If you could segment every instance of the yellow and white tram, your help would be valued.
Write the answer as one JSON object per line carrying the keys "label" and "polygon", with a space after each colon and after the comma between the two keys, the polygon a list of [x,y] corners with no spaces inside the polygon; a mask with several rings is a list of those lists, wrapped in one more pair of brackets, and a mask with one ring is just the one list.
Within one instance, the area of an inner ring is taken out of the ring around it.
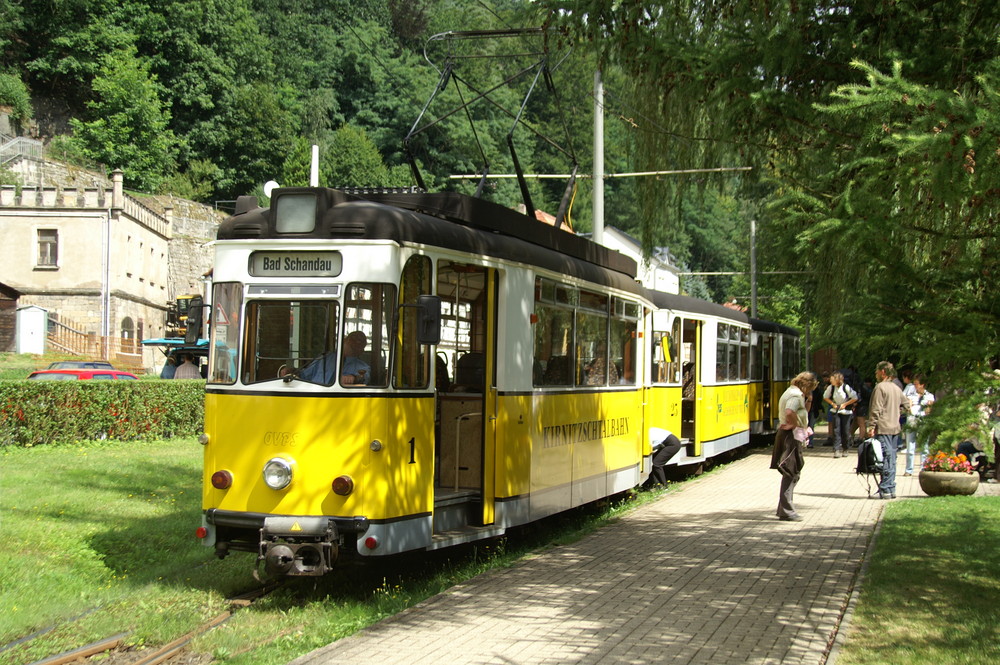
{"label": "yellow and white tram", "polygon": [[686,447],[671,462],[679,465],[700,463],[749,443],[749,404],[748,389],[750,325],[745,313],[691,297],[653,292],[651,296],[653,301],[652,322],[653,359],[645,418],[652,426],[663,428],[675,434]]}
{"label": "yellow and white tram", "polygon": [[[460,194],[391,193],[354,195],[326,188],[275,189],[269,208],[258,208],[253,197],[243,197],[218,232],[211,313],[211,350],[205,412],[203,522],[198,535],[222,557],[234,550],[255,552],[269,575],[319,575],[329,570],[340,554],[375,556],[442,547],[498,535],[513,527],[635,487],[649,475],[653,439],[669,428],[688,445],[673,463],[694,463],[747,443],[750,424],[751,322],[741,313],[694,299],[648,292],[635,282],[636,266],[632,259],[502,207]],[[684,362],[691,362],[693,394],[684,396]]]}
{"label": "yellow and white tram", "polygon": [[778,413],[778,398],[788,387],[792,378],[799,372],[800,344],[798,332],[787,326],[751,317],[750,393],[750,432],[755,435],[773,433],[781,419]]}

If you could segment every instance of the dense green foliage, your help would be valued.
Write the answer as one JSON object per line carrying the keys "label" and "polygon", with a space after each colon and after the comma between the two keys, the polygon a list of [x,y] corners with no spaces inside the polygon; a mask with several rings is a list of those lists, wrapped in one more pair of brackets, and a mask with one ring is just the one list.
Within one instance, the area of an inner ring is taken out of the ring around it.
{"label": "dense green foliage", "polygon": [[16,76],[0,73],[0,106],[6,106],[11,109],[10,116],[15,122],[22,122],[29,119],[32,113],[29,92],[23,82]]}
{"label": "dense green foliage", "polygon": [[[43,109],[61,109],[72,117],[73,135],[52,141],[49,154],[77,163],[123,169],[129,188],[172,193],[207,202],[257,192],[268,179],[287,185],[308,183],[311,145],[319,145],[321,186],[414,185],[403,138],[419,128],[408,144],[428,188],[474,192],[478,181],[449,179],[453,174],[513,174],[508,133],[524,173],[579,173],[568,213],[578,231],[591,230],[593,78],[602,54],[590,48],[572,49],[554,34],[490,39],[431,39],[447,32],[538,27],[547,19],[538,4],[517,0],[470,3],[457,0],[293,0],[277,3],[260,0],[170,0],[163,2],[84,0],[68,3],[0,0],[0,37],[0,72]],[[674,206],[682,224],[663,224],[645,239],[669,245],[682,267],[705,271],[741,270],[740,253],[745,254],[745,224],[730,192],[704,202],[693,196]],[[656,122],[631,98],[629,72],[605,61],[605,171],[611,173],[685,166],[670,150],[651,156],[642,148]],[[639,237],[641,217],[662,217],[665,202],[645,197],[642,178],[609,178],[605,184],[605,223]],[[528,180],[533,206],[556,214],[565,195],[565,179]],[[687,280],[688,291],[717,300],[748,293],[727,277]],[[487,182],[482,196],[510,207],[524,201],[514,179],[494,178]],[[547,76],[528,67],[548,52]],[[424,107],[440,82],[433,104]]]}
{"label": "dense green foliage", "polygon": [[85,157],[103,163],[125,165],[135,174],[131,180],[136,187],[151,190],[159,184],[158,175],[170,169],[174,163],[175,138],[168,128],[169,115],[158,98],[156,82],[142,61],[137,60],[134,46],[117,53],[108,54],[102,58],[98,73],[92,84],[94,99],[86,103],[88,122],[75,118],[71,119],[76,144]]}
{"label": "dense green foliage", "polygon": [[204,381],[28,381],[0,381],[0,446],[30,446],[98,439],[151,439],[199,434],[203,429],[204,409]]}
{"label": "dense green foliage", "polygon": [[[753,167],[743,194],[756,204],[758,252],[773,275],[761,281],[762,290],[775,295],[801,294],[799,317],[811,324],[813,346],[835,346],[843,365],[853,364],[870,376],[876,362],[886,358],[930,374],[930,387],[939,397],[934,416],[944,415],[954,403],[966,415],[982,400],[982,393],[967,389],[981,380],[979,373],[1000,361],[1000,301],[995,286],[1000,273],[1000,189],[997,185],[1000,66],[1000,5],[979,2],[923,3],[823,0],[740,0],[733,2],[594,0],[586,2],[546,2],[547,6],[565,10],[552,16],[569,41],[596,50],[631,74],[635,98],[657,121],[638,149],[648,160],[666,152],[692,166],[743,165]],[[704,183],[677,179],[645,182],[645,201],[657,202],[661,214],[644,216],[642,237],[648,241],[681,224],[678,204],[704,188]]]}

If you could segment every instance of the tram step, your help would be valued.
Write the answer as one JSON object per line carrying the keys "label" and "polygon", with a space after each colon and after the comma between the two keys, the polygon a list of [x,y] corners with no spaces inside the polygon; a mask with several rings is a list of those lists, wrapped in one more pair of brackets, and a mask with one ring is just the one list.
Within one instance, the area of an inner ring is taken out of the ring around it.
{"label": "tram step", "polygon": [[433,521],[433,530],[436,534],[464,528],[475,521],[475,515],[481,513],[480,492],[472,490],[453,490],[436,488]]}
{"label": "tram step", "polygon": [[478,490],[466,489],[453,490],[449,489],[435,488],[435,509],[437,509],[451,505],[464,504],[478,499],[479,495]]}
{"label": "tram step", "polygon": [[428,549],[432,550],[484,539],[499,536],[505,533],[505,528],[498,526],[487,526],[483,527],[467,526],[465,527],[441,532],[433,534],[432,542]]}

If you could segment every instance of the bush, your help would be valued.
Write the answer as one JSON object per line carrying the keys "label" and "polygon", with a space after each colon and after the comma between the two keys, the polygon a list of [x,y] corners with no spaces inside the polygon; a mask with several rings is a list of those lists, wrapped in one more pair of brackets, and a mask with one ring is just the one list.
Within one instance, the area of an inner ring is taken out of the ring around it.
{"label": "bush", "polygon": [[22,124],[31,119],[33,112],[28,89],[19,77],[10,74],[0,73],[0,105],[11,107],[10,117],[17,123]]}
{"label": "bush", "polygon": [[0,381],[0,446],[11,445],[27,447],[44,444],[99,439],[133,440],[195,435],[203,431],[204,409],[204,381],[79,381],[49,382],[22,381]]}

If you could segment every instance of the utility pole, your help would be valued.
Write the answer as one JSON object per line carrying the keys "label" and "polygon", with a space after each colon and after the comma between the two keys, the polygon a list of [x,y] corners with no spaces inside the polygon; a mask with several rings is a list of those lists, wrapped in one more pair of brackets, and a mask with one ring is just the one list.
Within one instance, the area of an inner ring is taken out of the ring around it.
{"label": "utility pole", "polygon": [[604,128],[603,115],[604,97],[603,86],[600,70],[596,70],[594,77],[594,152],[593,159],[594,163],[593,188],[593,234],[592,238],[595,243],[603,245],[604,217],[604,195],[603,191],[604,177],[604,144],[603,140]]}
{"label": "utility pole", "polygon": [[755,241],[756,235],[756,223],[755,218],[751,218],[750,257],[751,301],[751,318],[757,318],[757,279],[756,256],[756,245]]}

